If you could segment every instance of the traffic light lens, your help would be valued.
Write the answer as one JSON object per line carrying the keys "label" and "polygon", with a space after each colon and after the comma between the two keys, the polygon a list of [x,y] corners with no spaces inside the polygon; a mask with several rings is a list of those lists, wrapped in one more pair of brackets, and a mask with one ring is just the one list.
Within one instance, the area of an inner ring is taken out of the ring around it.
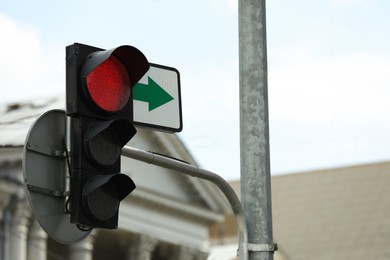
{"label": "traffic light lens", "polygon": [[115,112],[120,110],[129,102],[131,91],[131,83],[129,75],[124,65],[114,56],[111,56],[101,64],[86,77],[87,88],[90,95],[95,104],[102,109],[109,112]]}
{"label": "traffic light lens", "polygon": [[83,194],[83,205],[90,216],[101,222],[108,221],[118,213],[120,201],[124,199],[127,195],[133,191],[136,187],[131,178],[124,174],[117,173],[107,175],[107,174],[98,175],[88,180],[84,187]]}
{"label": "traffic light lens", "polygon": [[112,127],[108,127],[101,132],[96,135],[92,136],[88,136],[87,141],[87,151],[89,155],[93,160],[99,164],[104,166],[108,166],[112,165],[117,162],[120,157],[121,153],[121,145],[120,138],[118,134]]}
{"label": "traffic light lens", "polygon": [[89,193],[86,197],[86,201],[87,207],[90,212],[97,220],[102,221],[106,221],[115,215],[119,208],[120,201],[118,197],[119,197],[117,187],[113,182],[110,181],[105,184]]}

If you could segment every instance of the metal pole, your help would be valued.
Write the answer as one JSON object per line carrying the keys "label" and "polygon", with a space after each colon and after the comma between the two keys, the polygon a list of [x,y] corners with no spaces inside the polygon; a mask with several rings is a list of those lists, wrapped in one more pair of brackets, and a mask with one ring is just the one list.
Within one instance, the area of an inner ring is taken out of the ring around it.
{"label": "metal pole", "polygon": [[267,87],[267,66],[266,37],[265,0],[239,0],[239,63],[240,85],[240,136],[241,170],[241,201],[243,205],[248,231],[248,241],[249,259],[272,260],[275,247],[273,243],[272,224],[271,190],[269,144],[268,98]]}
{"label": "metal pole", "polygon": [[248,247],[247,240],[247,229],[243,209],[239,200],[236,194],[229,184],[220,176],[212,172],[198,168],[198,167],[173,158],[126,146],[122,148],[122,156],[132,158],[146,163],[155,165],[169,169],[175,170],[176,173],[181,173],[210,181],[219,187],[229,201],[236,219],[237,227],[238,227],[239,243],[238,255],[240,260],[248,260],[247,247]]}

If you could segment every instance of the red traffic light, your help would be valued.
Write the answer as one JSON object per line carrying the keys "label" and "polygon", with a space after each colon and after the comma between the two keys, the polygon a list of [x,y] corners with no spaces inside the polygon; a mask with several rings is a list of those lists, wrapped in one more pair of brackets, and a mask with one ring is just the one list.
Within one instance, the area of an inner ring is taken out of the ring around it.
{"label": "red traffic light", "polygon": [[85,81],[89,94],[96,105],[102,109],[109,112],[115,112],[122,109],[129,101],[131,92],[131,84],[130,77],[124,65],[114,56],[111,56],[102,63],[94,70],[90,74],[85,76]]}
{"label": "red traffic light", "polygon": [[149,65],[148,61],[142,52],[133,46],[125,45],[107,50],[78,43],[66,47],[66,62],[67,70],[66,74],[67,96],[67,116],[84,116],[106,120],[111,118],[113,114],[121,115],[120,117],[127,120],[132,121],[133,113],[132,87],[138,82],[149,69]]}
{"label": "red traffic light", "polygon": [[120,201],[135,189],[135,185],[131,178],[121,172],[121,149],[137,132],[133,124],[133,111],[132,88],[143,76],[149,70],[149,64],[143,53],[134,47],[125,45],[108,50],[104,50],[96,47],[76,43],[66,47],[66,86],[67,114],[70,118],[69,124],[70,170],[72,175],[70,201],[70,221],[83,230],[96,227],[105,228],[117,228]]}
{"label": "red traffic light", "polygon": [[84,90],[96,106],[107,112],[118,112],[131,102],[131,87],[138,82],[149,68],[149,65],[143,53],[131,46],[121,46],[113,49],[93,52],[89,54],[83,65],[82,72],[82,78],[84,82]]}

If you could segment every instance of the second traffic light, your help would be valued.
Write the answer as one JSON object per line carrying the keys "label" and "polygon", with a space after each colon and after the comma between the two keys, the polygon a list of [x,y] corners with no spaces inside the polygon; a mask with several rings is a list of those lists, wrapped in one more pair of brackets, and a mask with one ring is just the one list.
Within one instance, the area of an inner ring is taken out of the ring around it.
{"label": "second traffic light", "polygon": [[117,228],[118,222],[118,213],[120,201],[135,189],[135,184],[127,175],[120,173],[120,164],[121,148],[135,135],[136,130],[133,124],[133,111],[132,88],[149,69],[149,64],[142,52],[131,46],[122,46],[107,50],[76,43],[66,47],[66,90],[67,114],[70,118],[69,132],[70,148],[71,193],[70,200],[71,222],[82,228],[91,228],[95,227],[108,228]]}

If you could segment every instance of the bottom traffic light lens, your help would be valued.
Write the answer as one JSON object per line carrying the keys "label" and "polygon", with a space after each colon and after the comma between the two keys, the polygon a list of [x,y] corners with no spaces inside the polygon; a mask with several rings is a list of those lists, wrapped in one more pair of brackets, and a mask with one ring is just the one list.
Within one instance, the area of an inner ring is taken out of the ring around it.
{"label": "bottom traffic light lens", "polygon": [[109,181],[102,186],[94,190],[86,195],[85,199],[86,205],[93,217],[100,221],[105,221],[109,219],[115,215],[119,208],[119,203],[117,187],[114,183]]}
{"label": "bottom traffic light lens", "polygon": [[122,200],[137,187],[136,186],[129,176],[119,173],[118,174],[102,175],[97,175],[89,180],[84,187],[83,194],[83,205],[89,216],[100,222],[108,221],[118,213],[120,202]]}

